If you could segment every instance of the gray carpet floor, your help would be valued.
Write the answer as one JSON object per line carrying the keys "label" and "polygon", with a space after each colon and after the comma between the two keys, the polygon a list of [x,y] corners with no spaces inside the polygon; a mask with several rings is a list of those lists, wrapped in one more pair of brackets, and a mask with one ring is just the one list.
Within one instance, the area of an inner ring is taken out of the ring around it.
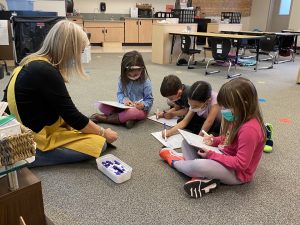
{"label": "gray carpet floor", "polygon": [[[183,183],[189,179],[177,172],[160,159],[158,153],[162,145],[149,134],[161,130],[162,125],[148,120],[137,123],[135,127],[129,130],[122,126],[104,125],[104,127],[111,127],[119,133],[119,138],[115,144],[117,149],[109,149],[106,153],[114,154],[133,168],[131,179],[121,184],[116,184],[97,169],[95,160],[79,163],[31,169],[42,181],[45,211],[47,215],[55,224],[66,225],[84,224],[89,225],[107,224],[111,225],[128,224],[236,224],[240,225],[245,224],[300,224],[300,176],[299,132],[300,86],[295,83],[300,61],[299,55],[295,62],[276,65],[274,69],[255,72],[249,68],[237,68],[243,75],[251,80],[256,86],[260,97],[267,101],[261,104],[265,121],[274,124],[274,151],[269,154],[264,153],[253,183],[237,186],[227,186],[223,185],[213,193],[207,195],[200,199],[191,199],[183,192]],[[88,116],[97,111],[93,104],[98,100],[114,100],[115,98],[122,54],[93,54],[92,62],[86,65],[86,70],[90,76],[90,80],[73,79],[68,86],[72,98],[79,110]],[[167,108],[166,101],[160,94],[159,90],[161,81],[166,74],[177,74],[185,84],[191,84],[198,80],[204,80],[210,82],[214,90],[218,91],[221,85],[226,81],[224,72],[204,77],[204,65],[199,65],[193,70],[173,65],[157,65],[151,63],[151,53],[143,53],[144,58],[153,84],[154,103],[152,113],[158,108]],[[8,81],[7,77],[1,81],[1,90]],[[288,118],[291,122],[286,124],[279,121],[283,118]]]}

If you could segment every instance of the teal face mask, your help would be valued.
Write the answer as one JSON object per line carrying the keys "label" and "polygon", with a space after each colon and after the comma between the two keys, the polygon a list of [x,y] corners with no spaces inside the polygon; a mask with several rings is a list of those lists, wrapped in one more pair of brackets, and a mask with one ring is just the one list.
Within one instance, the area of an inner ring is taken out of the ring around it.
{"label": "teal face mask", "polygon": [[234,116],[231,110],[229,109],[223,109],[222,108],[221,113],[225,120],[230,121],[228,122],[233,122],[234,120]]}

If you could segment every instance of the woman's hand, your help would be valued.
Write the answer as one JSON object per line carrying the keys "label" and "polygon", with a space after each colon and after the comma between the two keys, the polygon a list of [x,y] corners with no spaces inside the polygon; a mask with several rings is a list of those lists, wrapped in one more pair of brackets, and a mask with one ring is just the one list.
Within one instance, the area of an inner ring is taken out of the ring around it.
{"label": "woman's hand", "polygon": [[105,129],[103,137],[105,138],[108,143],[112,143],[117,140],[118,136],[118,134],[110,128],[106,128],[108,129]]}
{"label": "woman's hand", "polygon": [[207,158],[207,156],[208,152],[210,151],[204,148],[200,149],[199,149],[197,153],[197,154],[201,156],[201,158]]}
{"label": "woman's hand", "polygon": [[203,143],[210,146],[213,144],[213,135],[208,135],[210,136],[204,135],[203,139]]}
{"label": "woman's hand", "polygon": [[137,109],[142,110],[144,108],[144,104],[141,102],[135,102],[134,104]]}

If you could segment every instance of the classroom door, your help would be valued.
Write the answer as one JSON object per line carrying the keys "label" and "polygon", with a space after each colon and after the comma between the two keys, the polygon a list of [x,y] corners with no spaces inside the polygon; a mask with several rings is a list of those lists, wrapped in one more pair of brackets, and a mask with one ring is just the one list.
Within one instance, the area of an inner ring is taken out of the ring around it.
{"label": "classroom door", "polygon": [[270,2],[270,6],[269,11],[270,11],[268,19],[267,27],[267,31],[277,32],[281,32],[282,30],[287,29],[289,28],[289,24],[291,8],[293,0],[271,0]]}

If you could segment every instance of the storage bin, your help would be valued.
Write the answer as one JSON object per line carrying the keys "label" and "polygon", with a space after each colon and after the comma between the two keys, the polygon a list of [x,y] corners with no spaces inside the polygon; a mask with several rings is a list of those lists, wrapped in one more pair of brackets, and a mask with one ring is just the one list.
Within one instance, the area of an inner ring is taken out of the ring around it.
{"label": "storage bin", "polygon": [[98,169],[116,183],[121,183],[126,181],[130,179],[131,178],[132,168],[128,165],[115,156],[111,154],[107,154],[96,159]]}

